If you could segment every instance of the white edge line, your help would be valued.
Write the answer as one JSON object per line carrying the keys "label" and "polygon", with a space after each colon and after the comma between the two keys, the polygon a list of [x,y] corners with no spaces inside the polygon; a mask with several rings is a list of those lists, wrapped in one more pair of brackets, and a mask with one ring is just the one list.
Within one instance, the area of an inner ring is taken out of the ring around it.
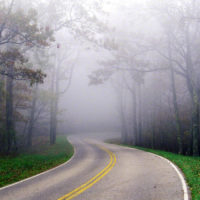
{"label": "white edge line", "polygon": [[[48,170],[38,174],[22,180],[12,184],[10,184],[6,186],[0,188],[0,192],[1,191],[8,188],[12,187],[16,185],[27,181],[35,178],[41,175],[43,175],[50,172],[55,170],[65,165],[72,160],[76,152],[76,150],[74,146],[73,147],[74,153],[72,157],[64,163],[56,167],[52,168]],[[68,138],[68,142],[69,141],[71,145],[72,145],[70,141],[69,140]]]}
{"label": "white edge line", "polygon": [[174,169],[177,173],[181,181],[183,190],[184,192],[184,200],[190,200],[190,197],[189,196],[187,182],[186,184],[185,178],[181,170],[173,163],[167,159],[161,156],[157,155],[153,153],[151,154],[156,155],[154,156],[158,157],[163,160],[164,160],[170,164]]}
{"label": "white edge line", "polygon": [[[188,187],[184,176],[180,168],[173,163],[169,160],[163,157],[153,153],[144,151],[139,149],[129,147],[121,146],[122,147],[127,148],[125,149],[130,149],[134,150],[143,151],[143,152],[151,154],[163,160],[164,160],[170,164],[171,166],[176,172],[177,173],[182,185],[182,187],[184,194],[184,200],[191,200],[191,196],[189,191],[189,187]],[[115,145],[114,143],[113,145]]]}

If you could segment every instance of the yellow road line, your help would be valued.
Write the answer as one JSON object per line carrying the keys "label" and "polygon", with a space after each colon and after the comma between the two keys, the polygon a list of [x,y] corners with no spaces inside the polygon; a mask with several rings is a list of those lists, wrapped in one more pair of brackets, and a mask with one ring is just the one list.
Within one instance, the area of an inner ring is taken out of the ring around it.
{"label": "yellow road line", "polygon": [[90,188],[96,183],[102,179],[105,175],[109,173],[114,166],[116,162],[116,158],[115,154],[110,151],[109,150],[102,147],[99,147],[103,150],[108,153],[109,157],[110,157],[110,161],[108,165],[101,171],[95,176],[85,183],[79,187],[70,192],[57,200],[68,200],[72,199],[77,196],[84,192],[86,190]]}

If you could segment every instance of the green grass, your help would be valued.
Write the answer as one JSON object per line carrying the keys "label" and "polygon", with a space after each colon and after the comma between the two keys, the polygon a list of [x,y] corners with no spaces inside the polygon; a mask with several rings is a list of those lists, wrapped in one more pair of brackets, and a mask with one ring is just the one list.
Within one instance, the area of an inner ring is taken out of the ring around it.
{"label": "green grass", "polygon": [[192,200],[200,200],[200,157],[196,157],[186,156],[176,154],[164,151],[150,149],[126,145],[126,146],[142,150],[156,154],[166,158],[174,163],[181,169],[184,174],[186,178],[186,180],[190,188],[192,197]]}
{"label": "green grass", "polygon": [[55,145],[51,146],[47,144],[38,145],[33,148],[26,153],[23,153],[16,156],[15,157],[9,156],[0,157],[0,187],[6,186],[7,185],[24,179],[42,172],[54,167],[55,167],[65,162],[71,158],[73,154],[74,151],[72,146],[67,140],[65,136],[58,136],[57,140]]}

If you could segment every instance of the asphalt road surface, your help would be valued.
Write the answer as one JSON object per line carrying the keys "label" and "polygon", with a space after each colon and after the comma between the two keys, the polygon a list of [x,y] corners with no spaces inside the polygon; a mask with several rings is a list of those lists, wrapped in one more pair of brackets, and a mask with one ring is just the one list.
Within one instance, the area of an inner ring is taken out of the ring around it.
{"label": "asphalt road surface", "polygon": [[61,166],[37,176],[13,185],[0,189],[0,200],[67,200],[71,199],[78,200],[184,200],[184,194],[181,181],[177,173],[169,163],[162,159],[152,154],[137,150],[104,143],[93,139],[82,139],[75,137],[70,137],[70,140],[75,148],[75,153],[71,160]]}

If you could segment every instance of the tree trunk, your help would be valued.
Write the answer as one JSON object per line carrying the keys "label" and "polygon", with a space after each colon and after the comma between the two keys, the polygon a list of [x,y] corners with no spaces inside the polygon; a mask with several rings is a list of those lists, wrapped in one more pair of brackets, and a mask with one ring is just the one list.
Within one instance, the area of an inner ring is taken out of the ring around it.
{"label": "tree trunk", "polygon": [[[9,153],[12,147],[13,137],[14,139],[13,135],[15,135],[14,129],[13,114],[13,78],[10,76],[8,76],[6,82],[6,114],[6,129],[7,135],[6,133],[7,141],[7,153]],[[10,69],[12,75],[13,73],[13,66],[10,66]]]}
{"label": "tree trunk", "polygon": [[36,83],[36,85],[33,92],[33,97],[31,111],[30,115],[30,119],[28,129],[27,144],[28,147],[31,147],[32,145],[32,137],[34,126],[35,116],[35,112],[37,100],[37,94],[38,86]]}
{"label": "tree trunk", "polygon": [[60,91],[59,86],[60,79],[59,81],[60,73],[60,67],[58,66],[56,71],[55,86],[55,100],[54,107],[55,105],[54,112],[54,128],[53,141],[55,145],[56,140],[57,130],[57,126],[58,120],[57,118],[58,112],[59,96]]}
{"label": "tree trunk", "polygon": [[138,145],[142,145],[142,104],[141,89],[141,85],[139,82],[138,89],[138,104],[139,108],[138,119]]}
{"label": "tree trunk", "polygon": [[4,110],[5,98],[5,92],[4,94],[5,87],[4,89],[5,85],[5,79],[4,77],[0,75],[0,117],[1,115],[0,120],[0,130],[1,128],[0,137],[0,152],[4,152],[5,154],[6,142],[6,135],[4,129],[5,129],[4,126],[5,128],[4,116],[3,118],[4,114]]}
{"label": "tree trunk", "polygon": [[121,100],[120,105],[120,112],[121,126],[121,140],[123,144],[128,144],[128,138],[127,129],[125,116],[124,111],[123,103]]}
{"label": "tree trunk", "polygon": [[172,62],[172,56],[171,47],[171,43],[169,40],[168,50],[170,61],[169,60],[170,71],[170,75],[172,91],[173,101],[174,112],[175,116],[176,124],[177,135],[178,147],[179,154],[183,154],[183,134],[181,122],[180,117],[179,106],[178,108],[177,97],[176,90],[175,79],[174,70]]}
{"label": "tree trunk", "polygon": [[155,149],[155,141],[156,127],[155,128],[156,116],[155,118],[156,114],[155,107],[155,102],[153,105],[153,110],[151,116],[150,114],[151,118],[151,127],[150,127],[152,130],[151,147],[153,149]]}
{"label": "tree trunk", "polygon": [[170,70],[171,76],[172,91],[173,97],[173,103],[175,116],[176,124],[177,134],[177,138],[178,144],[179,154],[183,154],[183,137],[182,126],[181,124],[179,110],[177,100],[176,91],[175,84],[174,71],[172,66]]}
{"label": "tree trunk", "polygon": [[192,116],[191,125],[192,143],[192,151],[193,156],[198,156],[199,154],[199,143],[198,145],[199,139],[199,99],[196,90],[194,88],[192,83],[191,82],[189,75],[187,75],[187,85],[192,101]]}
{"label": "tree trunk", "polygon": [[193,135],[193,156],[199,156],[199,148],[198,144],[199,140],[199,103],[197,95],[194,89],[193,100],[193,111],[192,113],[193,117],[191,118],[193,118],[192,122],[193,121],[192,128],[193,130],[192,129]]}
{"label": "tree trunk", "polygon": [[54,124],[55,120],[55,84],[54,86],[55,82],[55,68],[52,72],[51,88],[51,92],[52,98],[51,96],[50,115],[50,144],[53,145],[54,143],[55,127],[55,122]]}
{"label": "tree trunk", "polygon": [[199,156],[199,143],[198,145],[199,139],[199,102],[198,93],[198,89],[195,83],[195,73],[192,60],[191,51],[190,40],[189,29],[186,33],[187,51],[186,57],[186,61],[187,71],[186,78],[188,89],[189,90],[192,101],[192,128],[193,148],[192,146],[193,152],[193,156]]}
{"label": "tree trunk", "polygon": [[132,92],[133,106],[133,134],[131,143],[134,145],[138,145],[138,136],[137,121],[137,102],[136,93],[134,92]]}

